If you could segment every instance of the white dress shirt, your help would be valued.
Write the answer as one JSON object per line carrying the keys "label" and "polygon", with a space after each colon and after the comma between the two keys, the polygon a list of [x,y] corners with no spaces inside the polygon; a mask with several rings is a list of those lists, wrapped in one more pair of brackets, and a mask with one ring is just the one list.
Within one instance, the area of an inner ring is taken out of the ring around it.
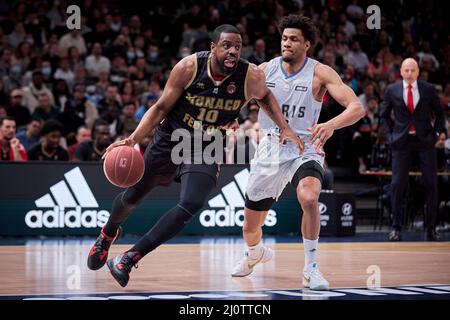
{"label": "white dress shirt", "polygon": [[[412,86],[413,101],[414,109],[415,109],[420,98],[417,81],[411,84]],[[407,105],[408,89],[409,84],[405,81],[403,79],[403,97],[406,107]]]}

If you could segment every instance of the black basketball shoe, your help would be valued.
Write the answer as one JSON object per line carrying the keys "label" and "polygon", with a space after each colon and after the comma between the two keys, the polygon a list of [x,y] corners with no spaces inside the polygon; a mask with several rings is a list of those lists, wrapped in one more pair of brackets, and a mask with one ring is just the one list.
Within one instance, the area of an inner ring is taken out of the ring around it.
{"label": "black basketball shoe", "polygon": [[96,240],[89,253],[87,264],[88,268],[92,270],[98,270],[106,263],[108,255],[108,251],[111,245],[122,235],[123,231],[122,227],[119,227],[116,234],[114,238],[106,235],[102,229],[100,234]]}
{"label": "black basketball shoe", "polygon": [[115,279],[122,287],[126,286],[129,280],[129,274],[133,266],[136,268],[138,267],[137,263],[142,257],[139,252],[133,251],[128,251],[114,258],[107,261],[107,265],[110,270],[112,275]]}

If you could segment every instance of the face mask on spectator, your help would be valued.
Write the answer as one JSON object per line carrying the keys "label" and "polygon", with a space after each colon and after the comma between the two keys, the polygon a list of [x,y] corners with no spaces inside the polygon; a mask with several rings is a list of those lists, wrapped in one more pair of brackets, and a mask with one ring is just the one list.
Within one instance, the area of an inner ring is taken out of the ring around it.
{"label": "face mask on spectator", "polygon": [[158,52],[150,52],[148,55],[148,59],[151,60],[156,60],[156,59],[158,56]]}
{"label": "face mask on spectator", "polygon": [[116,23],[118,24],[112,23],[111,23],[110,27],[113,31],[118,32],[119,32],[121,27],[121,23]]}
{"label": "face mask on spectator", "polygon": [[136,55],[135,52],[127,52],[127,57],[130,61],[131,60],[135,59]]}
{"label": "face mask on spectator", "polygon": [[42,71],[41,69],[43,75],[46,76],[50,76],[52,72],[52,71],[51,67],[44,67],[43,69],[42,67]]}
{"label": "face mask on spectator", "polygon": [[22,69],[20,64],[13,64],[11,67],[10,71],[11,75],[17,75],[21,74]]}

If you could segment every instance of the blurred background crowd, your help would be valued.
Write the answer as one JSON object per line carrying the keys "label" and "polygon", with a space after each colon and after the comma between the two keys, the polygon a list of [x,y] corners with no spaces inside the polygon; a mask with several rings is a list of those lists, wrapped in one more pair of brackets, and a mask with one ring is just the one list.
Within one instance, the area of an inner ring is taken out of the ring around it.
{"label": "blurred background crowd", "polygon": [[[447,130],[450,129],[450,40],[448,22],[442,9],[443,1],[409,1],[407,6],[400,0],[378,1],[381,12],[381,30],[368,30],[366,8],[374,1],[354,0],[343,1],[331,0],[243,0],[149,1],[89,0],[68,2],[61,0],[0,0],[0,122],[1,160],[63,160],[98,161],[105,148],[113,141],[129,135],[136,127],[144,114],[160,97],[171,69],[182,58],[197,51],[209,50],[211,31],[222,23],[234,24],[241,31],[243,40],[242,57],[257,65],[280,55],[280,36],[277,29],[278,20],[289,13],[300,13],[313,18],[319,30],[320,40],[310,55],[335,69],[359,97],[366,109],[366,116],[354,126],[336,131],[325,147],[327,164],[331,166],[348,168],[356,172],[372,168],[389,168],[389,149],[379,125],[378,107],[387,86],[400,79],[400,62],[407,57],[416,57],[421,69],[420,78],[434,84],[447,115]],[[251,100],[240,116],[241,129],[226,147],[226,162],[232,163],[241,147],[246,153],[246,162],[250,161],[260,138],[257,104]],[[68,31],[66,9],[69,4],[78,4],[81,9],[81,30]],[[326,121],[344,110],[328,94],[324,99],[320,122]],[[443,134],[437,142],[439,168],[448,167],[449,139]],[[143,151],[150,137],[139,146]]]}

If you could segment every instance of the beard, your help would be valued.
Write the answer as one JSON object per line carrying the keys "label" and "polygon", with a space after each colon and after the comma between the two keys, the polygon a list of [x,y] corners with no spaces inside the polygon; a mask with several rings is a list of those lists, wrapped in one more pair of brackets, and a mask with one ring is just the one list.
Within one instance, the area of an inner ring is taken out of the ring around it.
{"label": "beard", "polygon": [[236,69],[238,64],[237,60],[233,68],[226,67],[224,64],[224,61],[220,61],[217,57],[215,58],[217,65],[218,65],[221,72],[226,75],[232,74]]}
{"label": "beard", "polygon": [[295,60],[293,56],[292,55],[286,56],[287,55],[282,55],[282,61],[287,63],[289,64],[293,62]]}

